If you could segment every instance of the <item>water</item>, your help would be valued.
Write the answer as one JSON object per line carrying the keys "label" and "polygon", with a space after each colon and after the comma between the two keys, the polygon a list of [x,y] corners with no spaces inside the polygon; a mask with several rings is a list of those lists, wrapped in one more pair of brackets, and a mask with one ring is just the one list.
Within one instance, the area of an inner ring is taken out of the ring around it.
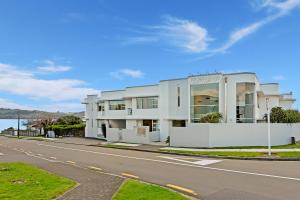
{"label": "water", "polygon": [[[16,129],[17,129],[18,125],[18,120],[16,119],[0,119],[0,132],[5,129],[10,128],[8,127],[12,127]],[[26,127],[22,125],[22,121],[25,121],[21,119],[20,122],[20,129],[26,129]]]}

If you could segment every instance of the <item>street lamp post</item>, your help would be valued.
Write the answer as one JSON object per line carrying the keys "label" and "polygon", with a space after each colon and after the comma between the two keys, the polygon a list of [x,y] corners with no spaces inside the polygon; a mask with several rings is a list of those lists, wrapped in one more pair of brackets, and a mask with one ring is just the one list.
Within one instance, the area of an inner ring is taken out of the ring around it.
{"label": "street lamp post", "polygon": [[268,155],[271,156],[271,132],[270,128],[271,130],[270,123],[270,111],[269,102],[269,98],[266,98],[266,102],[267,114],[267,121],[268,137]]}
{"label": "street lamp post", "polygon": [[18,124],[17,135],[18,139],[20,135],[20,114],[18,111]]}

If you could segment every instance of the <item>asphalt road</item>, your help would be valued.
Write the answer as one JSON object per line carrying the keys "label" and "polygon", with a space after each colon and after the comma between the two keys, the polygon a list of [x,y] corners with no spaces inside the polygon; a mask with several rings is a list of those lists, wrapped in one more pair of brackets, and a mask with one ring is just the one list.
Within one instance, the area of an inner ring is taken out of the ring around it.
{"label": "asphalt road", "polygon": [[148,182],[164,185],[172,185],[193,195],[200,199],[217,200],[256,200],[260,199],[275,200],[290,200],[300,199],[300,162],[294,161],[262,161],[228,160],[204,159],[197,157],[190,157],[133,151],[78,145],[15,139],[0,137],[0,153],[3,153],[6,148],[51,160],[57,160],[75,164],[84,167],[92,167],[100,169],[105,172],[126,176],[130,176]]}

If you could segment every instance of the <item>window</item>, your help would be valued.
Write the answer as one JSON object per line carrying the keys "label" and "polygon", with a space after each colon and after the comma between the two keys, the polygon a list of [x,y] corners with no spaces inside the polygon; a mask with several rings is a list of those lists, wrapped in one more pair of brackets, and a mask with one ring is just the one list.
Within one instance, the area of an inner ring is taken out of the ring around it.
{"label": "window", "polygon": [[152,123],[152,127],[153,125],[152,130],[153,131],[159,131],[159,121],[157,120],[153,120]]}
{"label": "window", "polygon": [[255,83],[237,83],[236,88],[236,122],[239,123],[253,123],[254,121],[254,99]]}
{"label": "window", "polygon": [[141,97],[137,98],[137,109],[149,109],[158,108],[158,97]]}
{"label": "window", "polygon": [[109,101],[109,110],[125,110],[125,102],[122,100],[116,100],[112,101]]}
{"label": "window", "polygon": [[143,120],[143,126],[148,126],[149,128],[149,132],[159,131],[159,120]]}
{"label": "window", "polygon": [[98,106],[98,111],[104,111],[105,110],[104,107],[104,103],[99,103]]}
{"label": "window", "polygon": [[173,120],[172,122],[172,126],[175,127],[186,127],[186,121],[184,120]]}
{"label": "window", "polygon": [[177,106],[180,107],[180,88],[178,85],[177,90]]}
{"label": "window", "polygon": [[195,123],[199,123],[201,118],[208,113],[219,112],[219,83],[211,83],[207,84],[191,85],[190,92],[191,97],[190,98],[190,103],[191,107],[190,108],[191,118],[191,122]]}

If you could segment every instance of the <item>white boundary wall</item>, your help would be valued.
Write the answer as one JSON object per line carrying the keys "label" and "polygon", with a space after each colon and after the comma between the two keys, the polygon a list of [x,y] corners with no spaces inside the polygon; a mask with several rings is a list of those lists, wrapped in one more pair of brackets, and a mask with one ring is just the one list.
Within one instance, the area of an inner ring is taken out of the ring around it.
{"label": "white boundary wall", "polygon": [[[146,130],[145,134],[138,134],[137,131],[138,133],[137,129],[126,129],[112,128],[108,128],[107,131],[107,141],[110,142],[121,142],[130,143],[145,144],[149,144],[152,142],[156,142],[160,140],[160,137],[159,132],[148,132],[148,130]],[[148,129],[148,127],[144,127],[147,129]]]}
{"label": "white boundary wall", "polygon": [[[267,146],[267,123],[257,124],[240,124],[222,123],[220,124],[187,124],[187,127],[170,127],[170,145],[177,147],[215,147],[238,146]],[[296,137],[296,140],[300,140],[300,124],[271,124],[271,145],[279,145],[290,144],[291,140],[291,137]]]}

